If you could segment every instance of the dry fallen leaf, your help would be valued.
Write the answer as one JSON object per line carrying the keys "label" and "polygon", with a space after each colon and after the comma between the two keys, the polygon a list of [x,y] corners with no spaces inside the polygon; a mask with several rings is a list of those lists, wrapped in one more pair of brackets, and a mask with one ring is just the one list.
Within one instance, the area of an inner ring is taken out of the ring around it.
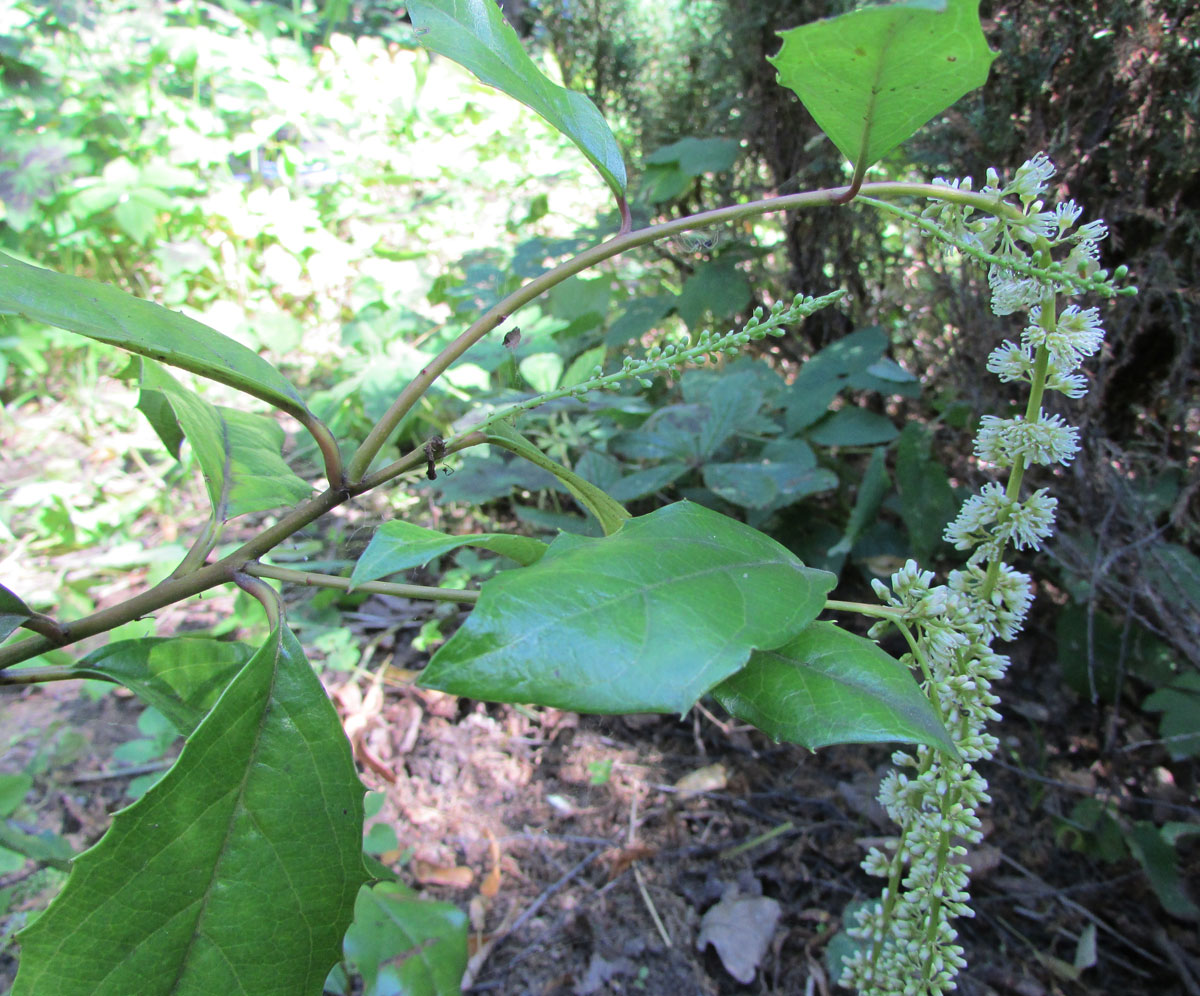
{"label": "dry fallen leaf", "polygon": [[480,886],[479,891],[482,896],[488,899],[492,899],[498,894],[501,882],[500,859],[500,847],[495,837],[489,828],[483,828],[489,842],[489,854],[491,862],[491,868],[485,876]]}
{"label": "dry fallen leaf", "polygon": [[658,849],[652,846],[637,844],[619,849],[611,849],[602,856],[601,860],[609,865],[609,872],[608,876],[610,881],[620,876],[636,861],[652,858],[658,853]]}
{"label": "dry fallen leaf", "polygon": [[703,792],[716,791],[721,791],[727,786],[728,778],[724,765],[716,763],[693,771],[679,779],[675,784],[680,798],[687,798]]}
{"label": "dry fallen leaf", "polygon": [[744,897],[734,894],[724,898],[704,914],[696,944],[698,950],[703,951],[708,944],[712,944],[726,969],[739,983],[748,984],[754,980],[757,968],[770,943],[781,914],[780,904],[773,899],[765,897]]}
{"label": "dry fallen leaf", "polygon": [[472,869],[462,866],[440,866],[418,859],[414,859],[409,865],[416,879],[420,884],[432,884],[449,886],[455,888],[467,888],[472,884],[474,877]]}

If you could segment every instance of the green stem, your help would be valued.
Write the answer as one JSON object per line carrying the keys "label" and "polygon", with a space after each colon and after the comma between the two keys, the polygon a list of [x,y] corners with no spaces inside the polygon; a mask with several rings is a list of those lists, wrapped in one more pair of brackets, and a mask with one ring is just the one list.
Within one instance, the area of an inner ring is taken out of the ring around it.
{"label": "green stem", "polygon": [[[1048,347],[1043,343],[1036,349],[1030,392],[1024,417],[1027,424],[1041,419],[1050,355]],[[1015,460],[1006,485],[1006,497],[1010,500],[1017,500],[1020,496],[1024,475],[1029,463],[1023,455]],[[1004,552],[1002,548],[989,560],[981,595],[984,599],[989,599],[998,581]],[[1043,297],[1039,318],[1039,326],[1048,333],[1053,331],[1057,320],[1057,306],[1056,295],[1052,292]]]}
{"label": "green stem", "polygon": [[827,599],[824,606],[825,610],[851,612],[857,614],[889,619],[898,623],[904,619],[904,610],[896,607],[865,603]]}
{"label": "green stem", "polygon": [[336,439],[330,430],[322,421],[311,415],[306,415],[299,420],[308,430],[321,452],[327,481],[331,488],[338,488],[346,484],[340,450]]}
{"label": "green stem", "polygon": [[[96,675],[82,675],[75,668],[68,666],[48,666],[23,669],[6,673],[0,671],[0,686],[35,684],[55,681],[79,679],[83,677],[96,678]],[[101,677],[99,680],[108,680]]]}
{"label": "green stem", "polygon": [[213,516],[207,521],[201,533],[192,544],[183,559],[169,577],[175,578],[186,575],[202,566],[218,540],[220,531],[215,519],[215,511]]}
{"label": "green stem", "polygon": [[[185,566],[195,570],[183,570],[130,599],[70,623],[61,623],[48,635],[40,635],[0,648],[0,670],[50,651],[106,631],[217,586],[234,582],[237,574],[288,537],[344,502],[426,463],[420,448],[369,476],[364,475],[389,436],[437,378],[465,352],[518,309],[571,276],[633,248],[689,231],[781,211],[836,204],[851,188],[839,187],[767,199],[708,211],[616,237],[577,256],[533,280],[491,308],[448,346],[406,387],[368,435],[343,470],[338,445],[326,426],[301,407],[283,407],[307,427],[321,449],[330,488],[296,507],[275,524],[215,563],[199,565],[200,556],[189,553]],[[993,212],[1016,210],[992,197],[923,183],[872,183],[861,186],[864,193],[886,198],[907,197],[938,199]],[[484,432],[469,432],[447,444],[447,453],[487,441]]]}
{"label": "green stem", "polygon": [[[375,581],[353,585],[353,590],[418,599],[474,604],[481,594],[477,591]],[[352,586],[349,578],[297,570],[258,563],[245,564],[243,573],[256,577],[269,578],[309,586],[323,587],[350,591]]]}
{"label": "green stem", "polygon": [[[693,230],[729,223],[770,213],[837,204],[850,191],[850,187],[837,187],[760,200],[703,212],[618,236],[588,250],[533,279],[489,309],[427,365],[401,392],[389,409],[373,428],[346,465],[346,479],[352,485],[359,482],[380,450],[411,409],[437,379],[469,349],[520,309],[569,277],[632,249]],[[988,212],[1016,210],[992,197],[931,184],[915,183],[872,183],[862,185],[862,190],[878,197],[914,197],[933,198],[971,206]]]}
{"label": "green stem", "polygon": [[239,571],[234,574],[234,582],[241,588],[257,600],[263,607],[268,619],[270,630],[274,632],[279,629],[283,613],[282,601],[278,592],[264,581],[248,574],[243,571]]}

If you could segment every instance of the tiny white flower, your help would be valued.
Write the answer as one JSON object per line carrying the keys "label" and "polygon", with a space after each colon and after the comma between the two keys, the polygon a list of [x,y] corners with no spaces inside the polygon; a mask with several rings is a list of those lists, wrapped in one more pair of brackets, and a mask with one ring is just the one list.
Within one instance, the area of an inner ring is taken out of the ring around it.
{"label": "tiny white flower", "polygon": [[1024,199],[1033,199],[1045,193],[1048,188],[1049,181],[1055,173],[1056,169],[1045,153],[1039,153],[1032,159],[1027,161],[1017,170],[1013,179],[1004,189],[1004,194],[1015,194]]}
{"label": "tiny white flower", "polygon": [[1055,213],[1042,211],[1030,214],[1021,222],[1014,223],[1011,227],[1012,236],[1031,245],[1041,238],[1049,239],[1053,235],[1057,234],[1059,222]]}
{"label": "tiny white flower", "polygon": [[1024,458],[1025,462],[1047,465],[1053,463],[1068,464],[1078,450],[1078,431],[1057,415],[1042,416],[1030,422],[1021,416],[1006,420],[993,416],[983,416],[976,438],[975,453],[980,460],[1001,467],[1012,467],[1018,458]]}
{"label": "tiny white flower", "polygon": [[1079,227],[1072,235],[1072,239],[1081,242],[1096,243],[1106,238],[1108,234],[1107,224],[1102,219],[1097,219]]}
{"label": "tiny white flower", "polygon": [[1019,346],[1006,339],[1002,344],[992,351],[987,360],[986,369],[990,372],[997,375],[1002,382],[1024,381],[1028,382],[1032,379],[1033,357],[1031,349],[1026,346]]}
{"label": "tiny white flower", "polygon": [[991,305],[993,313],[999,316],[1007,315],[1019,310],[1027,309],[1036,303],[1043,293],[1043,289],[1036,279],[1019,275],[1013,271],[999,266],[992,266],[989,270],[988,278],[992,294]]}
{"label": "tiny white flower", "polygon": [[1058,204],[1055,209],[1057,225],[1060,236],[1067,232],[1076,222],[1082,213],[1083,208],[1072,199]]}

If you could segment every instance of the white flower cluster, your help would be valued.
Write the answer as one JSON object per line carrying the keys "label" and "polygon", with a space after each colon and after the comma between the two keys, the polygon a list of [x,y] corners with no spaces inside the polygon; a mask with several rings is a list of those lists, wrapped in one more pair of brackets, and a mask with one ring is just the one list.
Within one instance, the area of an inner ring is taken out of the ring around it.
{"label": "white flower cluster", "polygon": [[[1078,398],[1087,388],[1076,368],[1100,347],[1103,335],[1096,309],[1057,308],[1058,296],[1081,288],[1067,274],[1108,279],[1098,268],[1097,242],[1107,234],[1102,221],[1075,228],[1082,211],[1073,200],[1046,211],[1042,199],[1055,169],[1043,154],[1025,163],[1006,186],[992,169],[982,192],[996,198],[995,214],[981,215],[975,206],[940,201],[923,214],[958,247],[986,259],[996,314],[1030,308],[1030,322],[1019,343],[1005,342],[991,354],[987,367],[1004,381],[1028,383],[1030,396],[1026,414],[1013,418],[983,417],[974,446],[978,460],[1009,472],[1008,486],[992,482],[966,501],[944,538],[971,556],[963,569],[951,572],[943,586],[912,560],[892,576],[890,587],[875,581],[876,594],[900,616],[913,651],[903,661],[922,670],[925,688],[959,750],[957,759],[925,746],[892,755],[898,770],[883,779],[878,799],[901,828],[901,835],[872,850],[861,864],[865,871],[888,880],[880,900],[861,912],[848,932],[860,945],[847,961],[841,984],[857,988],[862,996],[927,996],[951,990],[965,962],[952,921],[971,914],[965,847],[982,839],[977,809],[989,801],[986,782],[973,765],[994,755],[998,742],[985,725],[1000,718],[992,685],[1004,674],[1009,660],[991,650],[995,640],[1012,640],[1020,632],[1032,601],[1031,579],[1002,561],[1006,548],[1038,549],[1053,530],[1057,501],[1041,488],[1021,500],[1021,483],[1028,466],[1070,462],[1078,448],[1078,433],[1059,416],[1044,413],[1041,401],[1047,388]],[[937,181],[949,191],[971,191],[971,180]]]}
{"label": "white flower cluster", "polygon": [[[992,311],[999,316],[1035,306],[1047,290],[1044,282],[1024,268],[1005,265],[1014,261],[1026,262],[1032,254],[1034,264],[1043,266],[1051,262],[1050,250],[1065,245],[1069,250],[1057,266],[1064,278],[1053,285],[1055,291],[1069,291],[1075,284],[1071,277],[1088,278],[1099,270],[1099,243],[1109,234],[1102,220],[1075,227],[1083,210],[1072,200],[1059,205],[1053,211],[1045,210],[1043,199],[1056,169],[1045,154],[1039,154],[1021,166],[1010,183],[1002,185],[997,171],[989,168],[981,193],[995,198],[1010,210],[986,214],[960,204],[938,202],[923,213],[962,242],[982,252],[1000,257],[988,269]],[[952,181],[936,178],[932,183],[953,190],[970,191],[974,188],[970,177]],[[1019,211],[1011,211],[1013,196],[1019,201]]]}

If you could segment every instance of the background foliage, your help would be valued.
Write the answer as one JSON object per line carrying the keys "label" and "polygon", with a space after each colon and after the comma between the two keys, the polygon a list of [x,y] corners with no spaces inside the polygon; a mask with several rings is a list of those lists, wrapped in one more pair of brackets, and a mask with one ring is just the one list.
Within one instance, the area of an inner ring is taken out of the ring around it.
{"label": "background foliage", "polygon": [[[0,249],[62,271],[96,277],[205,320],[281,364],[297,384],[318,388],[319,413],[341,434],[360,434],[464,320],[615,225],[603,188],[574,149],[540,120],[417,50],[411,29],[384,4],[24,3],[0,14]],[[999,337],[977,281],[954,264],[931,259],[870,211],[794,215],[682,239],[558,288],[524,327],[516,350],[490,341],[452,371],[403,428],[408,444],[447,429],[480,397],[500,402],[581,380],[596,362],[649,345],[661,332],[733,324],[762,302],[849,286],[851,306],[819,313],[797,337],[726,366],[584,407],[571,402],[528,417],[521,428],[546,451],[639,512],[681,495],[736,516],[780,539],[808,563],[862,584],[910,554],[936,559],[965,468],[944,444],[947,432],[1000,405],[980,364]],[[1197,337],[1189,275],[1197,271],[1197,16],[1188,4],[1061,5],[995,4],[985,11],[992,46],[1003,51],[988,85],[886,161],[888,175],[976,175],[1044,148],[1116,234],[1106,265],[1130,264],[1142,293],[1109,313],[1109,342],[1085,427],[1087,459],[1057,485],[1067,528],[1042,570],[1060,598],[1042,627],[1057,636],[1064,685],[1092,702],[1104,752],[1114,747],[1110,710],[1130,700],[1154,712],[1174,762],[1200,753],[1193,665],[1200,657]],[[510,18],[567,85],[588,91],[615,126],[637,179],[630,199],[638,220],[673,216],[752,196],[846,182],[845,164],[765,61],[779,49],[776,31],[850,6],[776,0],[546,2],[506,4]],[[83,613],[105,604],[128,571],[151,583],[178,561],[184,547],[171,544],[181,503],[199,500],[188,450],[177,466],[134,413],[128,373],[116,352],[7,316],[0,329],[6,472],[0,516],[5,584],[33,594],[32,607]],[[416,496],[393,496],[390,511],[483,505],[479,516],[538,533],[590,530],[548,473],[496,453],[466,458]],[[331,618],[329,593],[307,605],[302,636],[331,667],[359,657]],[[360,542],[353,518],[294,554],[330,569],[350,563]],[[8,853],[62,863],[61,841],[8,837]],[[496,560],[460,553],[454,585],[496,571]],[[80,424],[69,424],[54,397],[90,398]],[[150,719],[144,756],[160,756],[173,739]],[[1100,839],[1106,815],[1079,813],[1080,840]],[[420,638],[435,646],[454,622],[434,616]],[[404,897],[382,890],[375,905],[395,917]],[[316,461],[300,441],[288,454],[294,466]],[[53,580],[66,573],[68,602],[53,602]],[[13,799],[35,789],[33,780],[11,783]],[[225,628],[255,624],[247,609]]]}

